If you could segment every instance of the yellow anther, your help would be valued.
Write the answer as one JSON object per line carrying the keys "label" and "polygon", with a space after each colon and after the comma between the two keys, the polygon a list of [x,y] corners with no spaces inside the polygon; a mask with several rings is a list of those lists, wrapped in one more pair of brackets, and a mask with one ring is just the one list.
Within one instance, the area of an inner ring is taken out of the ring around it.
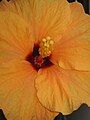
{"label": "yellow anther", "polygon": [[46,39],[44,38],[41,40],[44,42],[46,42]]}
{"label": "yellow anther", "polygon": [[54,41],[52,40],[51,39],[50,44],[54,44]]}
{"label": "yellow anther", "polygon": [[43,58],[50,56],[52,53],[54,44],[54,40],[50,39],[52,38],[48,36],[48,37],[42,39],[42,41],[40,43],[39,53],[42,57]]}
{"label": "yellow anther", "polygon": [[46,43],[44,45],[46,48],[48,44]]}
{"label": "yellow anther", "polygon": [[50,40],[51,40],[51,37],[49,36],[45,39]]}

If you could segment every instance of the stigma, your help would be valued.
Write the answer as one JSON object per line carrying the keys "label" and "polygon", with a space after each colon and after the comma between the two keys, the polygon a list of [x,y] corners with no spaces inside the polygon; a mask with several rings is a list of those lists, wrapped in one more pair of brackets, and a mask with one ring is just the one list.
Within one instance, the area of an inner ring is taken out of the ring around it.
{"label": "stigma", "polygon": [[48,37],[42,39],[39,46],[40,46],[39,49],[39,54],[43,57],[41,58],[49,57],[52,53],[54,49],[54,47],[53,47],[55,42],[52,38],[51,40],[51,37],[48,36]]}

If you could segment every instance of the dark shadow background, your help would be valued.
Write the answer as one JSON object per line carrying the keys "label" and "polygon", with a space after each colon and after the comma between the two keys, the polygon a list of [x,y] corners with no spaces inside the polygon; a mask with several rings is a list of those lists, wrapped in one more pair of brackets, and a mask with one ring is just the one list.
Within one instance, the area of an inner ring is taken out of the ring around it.
{"label": "dark shadow background", "polygon": [[[86,105],[85,104],[81,105],[81,107],[77,110],[75,111],[71,114],[66,116],[67,120],[90,120],[90,108]],[[63,117],[63,116],[64,115],[60,114],[57,116],[56,117],[54,120],[64,120]]]}
{"label": "dark shadow background", "polygon": [[[71,114],[66,116],[67,118],[67,120],[90,120],[90,108],[86,105],[85,104],[81,105],[81,107],[77,110],[75,111]],[[82,4],[86,14],[90,14],[90,0],[77,0],[79,2]],[[0,109],[0,120],[7,120],[5,117],[5,116],[2,109]],[[62,114],[58,114],[60,115],[56,116],[54,120],[64,120],[63,117],[63,115]],[[76,0],[66,0],[69,2],[75,2]],[[7,0],[8,2],[11,0]],[[0,0],[1,1],[3,0]]]}

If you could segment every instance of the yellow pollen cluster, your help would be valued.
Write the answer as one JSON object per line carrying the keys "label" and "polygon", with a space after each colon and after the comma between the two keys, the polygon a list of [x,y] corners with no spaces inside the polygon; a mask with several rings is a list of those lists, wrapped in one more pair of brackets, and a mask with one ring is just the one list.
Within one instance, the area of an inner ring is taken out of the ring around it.
{"label": "yellow pollen cluster", "polygon": [[51,39],[51,37],[46,37],[45,39],[44,37],[40,43],[39,53],[42,57],[43,58],[50,56],[53,50],[54,40]]}

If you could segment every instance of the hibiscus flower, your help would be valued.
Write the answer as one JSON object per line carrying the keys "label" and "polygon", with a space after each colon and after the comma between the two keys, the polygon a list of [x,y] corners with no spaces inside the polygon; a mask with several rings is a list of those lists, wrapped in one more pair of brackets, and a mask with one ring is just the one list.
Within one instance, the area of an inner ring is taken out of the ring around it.
{"label": "hibiscus flower", "polygon": [[60,112],[64,114],[64,115],[69,114],[73,111],[77,109],[83,102],[90,106],[90,16],[84,13],[82,6],[78,3],[74,3],[70,4],[65,0],[13,0],[9,3],[4,0],[0,5],[0,107],[3,109],[8,120],[53,120],[56,114]]}

